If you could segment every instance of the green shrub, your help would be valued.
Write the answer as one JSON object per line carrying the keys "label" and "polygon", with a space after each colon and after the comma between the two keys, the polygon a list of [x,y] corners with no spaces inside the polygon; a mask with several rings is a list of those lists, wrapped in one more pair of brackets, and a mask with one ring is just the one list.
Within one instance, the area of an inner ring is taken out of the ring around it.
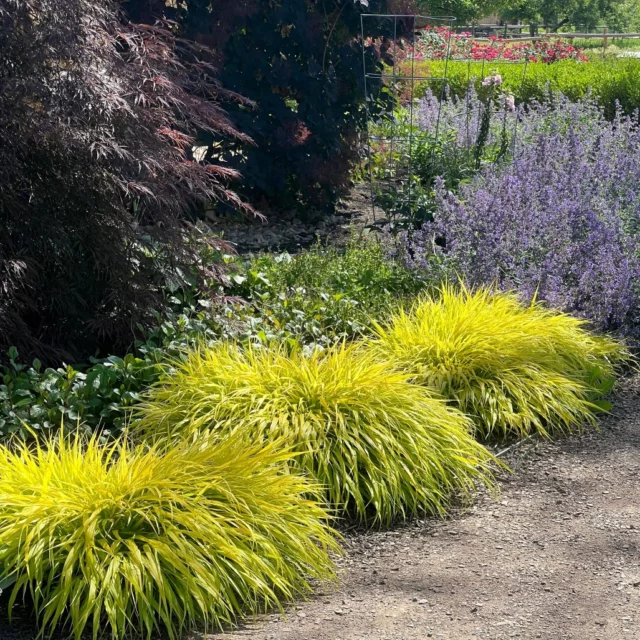
{"label": "green shrub", "polygon": [[71,366],[43,369],[38,360],[30,368],[11,359],[9,365],[3,368],[2,383],[0,387],[0,439],[16,435],[23,439],[29,439],[36,432],[50,433],[59,429],[63,422],[71,426],[80,425],[85,432],[93,432],[97,427],[116,435],[125,425],[127,408],[138,401],[140,391],[157,379],[160,371],[160,365],[128,353],[124,358],[112,356],[86,369]]}
{"label": "green shrub", "polygon": [[[525,65],[500,63],[464,62],[449,61],[447,71],[448,81],[452,94],[462,97],[466,94],[470,78],[474,79],[477,90],[484,77],[497,72],[502,76],[504,89],[514,94],[518,102],[542,101],[548,98],[549,92],[560,92],[573,101],[578,101],[590,95],[600,104],[608,118],[614,118],[617,101],[625,113],[630,114],[640,107],[640,60],[632,58],[609,58],[604,60],[593,60],[588,63],[569,60],[548,64],[541,62]],[[416,65],[415,75],[441,75],[444,71],[444,62],[423,62]],[[415,97],[422,97],[433,83],[417,82],[415,89]]]}
{"label": "green shrub", "polygon": [[254,318],[261,321],[254,334],[264,341],[272,338],[296,340],[304,344],[325,347],[339,340],[356,338],[369,330],[370,319],[385,317],[391,306],[396,306],[439,281],[436,264],[432,274],[420,274],[388,259],[383,246],[373,239],[360,239],[353,237],[345,250],[320,245],[294,256],[284,254],[277,256],[267,255],[254,258],[243,265],[242,271],[234,276],[235,285],[228,292],[253,302]]}
{"label": "green shrub", "polygon": [[363,167],[364,178],[371,180],[375,205],[398,226],[415,227],[420,221],[431,220],[436,210],[435,185],[442,178],[441,188],[456,192],[460,185],[472,179],[480,169],[488,164],[502,164],[510,159],[514,132],[517,128],[517,114],[504,109],[505,102],[512,100],[496,84],[483,87],[477,95],[443,101],[432,91],[412,108],[398,107],[389,117],[369,124],[369,150],[367,162]]}
{"label": "green shrub", "polygon": [[405,295],[416,292],[422,285],[421,281],[416,281],[413,273],[395,264],[388,261],[383,248],[375,239],[353,236],[344,251],[334,247],[325,247],[319,244],[309,250],[293,256],[284,255],[279,258],[268,255],[257,258],[253,263],[254,268],[263,271],[274,287],[280,290],[302,287],[311,291],[327,291],[344,293],[354,297],[367,298],[367,302],[377,302],[377,298],[395,294]]}
{"label": "green shrub", "polygon": [[377,337],[370,345],[384,359],[389,359],[402,369],[411,372],[416,380],[436,390],[474,420],[480,438],[522,437],[536,431],[545,436],[557,432],[580,430],[585,423],[595,424],[595,413],[606,406],[598,400],[612,388],[616,373],[616,364],[627,357],[624,347],[611,339],[590,334],[585,322],[568,315],[545,310],[538,304],[523,306],[515,296],[483,289],[473,292],[444,286],[439,297],[419,300],[410,313],[398,312],[387,325],[377,327]]}
{"label": "green shrub", "polygon": [[239,433],[258,443],[281,440],[297,454],[291,465],[310,474],[324,487],[330,504],[360,520],[382,525],[419,512],[444,513],[454,492],[470,493],[477,482],[492,485],[490,467],[493,460],[488,451],[473,440],[467,420],[425,388],[408,383],[408,375],[394,371],[357,345],[338,345],[323,353],[316,351],[307,357],[297,350],[289,354],[281,347],[241,350],[230,344],[194,352],[185,363],[180,363],[175,374],[152,389],[140,409],[136,432],[152,438],[180,438],[209,430],[221,437]]}
{"label": "green shrub", "polygon": [[30,366],[20,362],[17,350],[12,347],[8,353],[8,364],[0,367],[0,440],[15,436],[28,440],[37,432],[45,434],[57,431],[63,423],[70,430],[79,427],[88,434],[98,430],[104,435],[117,436],[127,424],[127,410],[139,400],[139,394],[158,379],[163,367],[170,359],[178,357],[187,347],[205,339],[212,340],[225,336],[221,315],[217,316],[200,312],[175,314],[165,317],[154,330],[148,333],[145,341],[137,343],[135,351],[122,357],[114,356],[93,360],[88,364],[65,365],[55,368],[44,368],[37,359]]}
{"label": "green shrub", "polygon": [[105,630],[115,640],[135,632],[148,639],[162,629],[174,640],[195,623],[216,626],[233,621],[237,615],[273,606],[309,589],[309,578],[331,578],[332,565],[328,552],[336,549],[335,539],[326,525],[326,514],[313,499],[315,489],[296,475],[281,472],[289,454],[277,453],[275,445],[249,447],[232,439],[218,445],[182,445],[161,454],[157,448],[131,447],[121,441],[102,448],[95,437],[85,443],[78,437],[71,440],[62,437],[48,448],[0,447],[0,582],[13,584],[10,606],[23,591],[32,599],[42,635],[64,625],[78,640],[85,629],[95,638]]}
{"label": "green shrub", "polygon": [[[56,368],[44,368],[37,360],[30,366],[21,362],[15,349],[10,350],[8,364],[0,368],[0,439],[15,435],[27,440],[36,432],[53,432],[64,422],[68,431],[78,427],[87,432],[99,431],[106,436],[117,436],[126,425],[130,408],[138,402],[141,392],[157,380],[163,369],[194,345],[234,339],[263,344],[275,340],[326,347],[338,340],[357,337],[368,330],[370,317],[386,317],[389,307],[425,288],[429,283],[425,277],[387,260],[383,247],[373,241],[358,241],[354,238],[345,251],[318,246],[299,255],[261,256],[243,263],[235,258],[233,275],[225,292],[228,300],[214,303],[186,280],[166,291],[168,309],[162,317],[157,313],[155,329],[146,332],[133,351],[123,357],[114,356]],[[235,301],[229,296],[245,298],[245,302]]]}

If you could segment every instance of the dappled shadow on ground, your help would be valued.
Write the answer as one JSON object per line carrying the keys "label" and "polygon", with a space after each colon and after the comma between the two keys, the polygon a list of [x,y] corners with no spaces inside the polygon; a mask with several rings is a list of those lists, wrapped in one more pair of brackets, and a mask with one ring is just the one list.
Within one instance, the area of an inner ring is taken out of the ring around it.
{"label": "dappled shadow on ground", "polygon": [[604,419],[602,431],[553,442],[534,440],[515,449],[509,457],[515,472],[505,484],[497,502],[485,496],[470,512],[445,522],[432,521],[400,527],[394,531],[363,534],[348,538],[343,584],[336,593],[328,591],[305,604],[290,608],[287,617],[267,616],[230,635],[212,634],[210,638],[261,640],[406,640],[430,638],[461,640],[522,638],[612,640],[635,639],[640,604],[640,394],[632,382],[615,400],[615,414]]}

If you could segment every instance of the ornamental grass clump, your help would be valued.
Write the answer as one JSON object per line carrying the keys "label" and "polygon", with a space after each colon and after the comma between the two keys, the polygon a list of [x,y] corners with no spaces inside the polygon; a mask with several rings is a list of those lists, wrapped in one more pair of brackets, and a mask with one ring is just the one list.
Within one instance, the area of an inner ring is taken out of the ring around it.
{"label": "ornamental grass clump", "polygon": [[88,441],[64,436],[47,447],[20,444],[13,448],[0,447],[0,582],[14,584],[9,606],[23,593],[31,598],[43,636],[62,628],[78,640],[85,631],[96,638],[100,633],[117,640],[134,633],[148,639],[157,632],[174,640],[195,623],[216,627],[233,621],[238,614],[265,610],[309,589],[309,578],[327,578],[333,575],[329,552],[336,549],[335,538],[326,524],[327,515],[314,498],[316,489],[300,477],[282,471],[289,454],[274,445],[248,447],[232,439],[212,446],[203,441],[160,451],[157,447],[142,445],[134,447],[118,441],[102,448],[95,437]]}
{"label": "ornamental grass clump", "polygon": [[437,391],[474,420],[478,436],[483,439],[500,439],[526,436],[534,432],[547,436],[561,432],[579,431],[583,425],[596,423],[596,413],[608,406],[600,400],[611,388],[615,379],[617,364],[628,357],[625,348],[617,341],[588,332],[584,321],[565,314],[547,310],[537,303],[523,305],[515,295],[484,288],[473,291],[446,285],[442,288],[438,297],[420,299],[410,312],[399,311],[386,326],[376,326],[377,337],[370,344],[380,357],[413,374],[415,380]]}
{"label": "ornamental grass clump", "polygon": [[139,412],[138,433],[161,438],[183,437],[210,432],[220,437],[243,435],[256,444],[280,440],[298,454],[289,461],[292,468],[307,473],[324,487],[327,501],[339,511],[366,523],[379,525],[422,512],[444,515],[454,494],[469,494],[478,483],[492,486],[492,455],[472,438],[469,421],[426,388],[408,382],[409,375],[393,370],[357,345],[339,345],[321,353],[304,354],[299,351],[288,353],[282,346],[244,350],[229,344],[193,352],[185,362],[178,364],[175,374],[166,378],[149,393]]}

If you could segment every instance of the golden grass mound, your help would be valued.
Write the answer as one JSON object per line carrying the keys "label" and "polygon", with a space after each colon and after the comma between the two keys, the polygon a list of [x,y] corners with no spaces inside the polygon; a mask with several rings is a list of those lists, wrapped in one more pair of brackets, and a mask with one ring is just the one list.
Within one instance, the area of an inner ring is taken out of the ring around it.
{"label": "golden grass mound", "polygon": [[445,513],[454,493],[470,493],[478,482],[491,485],[492,455],[473,439],[467,419],[426,388],[409,383],[409,375],[393,370],[362,348],[343,345],[307,356],[300,352],[289,353],[282,347],[243,350],[231,344],[193,352],[185,363],[177,365],[177,371],[152,390],[140,410],[137,432],[151,438],[179,438],[210,431],[220,438],[241,434],[254,444],[280,440],[297,454],[289,465],[308,474],[324,488],[328,502],[340,510],[372,524],[382,524],[420,512]]}
{"label": "golden grass mound", "polygon": [[119,639],[132,634],[150,638],[160,632],[175,640],[193,624],[216,626],[233,621],[238,614],[263,610],[309,589],[308,579],[332,577],[332,565],[328,552],[336,549],[335,537],[326,525],[326,514],[312,497],[315,489],[299,477],[282,471],[289,454],[278,452],[274,446],[253,447],[231,440],[212,446],[205,444],[183,445],[161,452],[155,447],[131,447],[122,442],[100,447],[95,438],[89,441],[62,438],[48,448],[21,445],[14,450],[0,446],[0,580],[14,581],[10,605],[25,591],[33,601],[43,636],[63,627],[78,639],[84,631]]}
{"label": "golden grass mound", "polygon": [[595,414],[606,405],[599,400],[611,389],[615,379],[617,364],[628,357],[625,347],[614,340],[591,333],[583,321],[569,315],[547,310],[538,304],[524,305],[513,295],[486,289],[474,291],[444,285],[438,297],[426,297],[418,301],[410,312],[399,311],[385,326],[376,326],[377,336],[369,345],[380,358],[412,374],[415,380],[440,393],[474,421],[478,435],[483,438],[523,437],[535,431],[547,436],[556,431],[569,432],[596,421]]}

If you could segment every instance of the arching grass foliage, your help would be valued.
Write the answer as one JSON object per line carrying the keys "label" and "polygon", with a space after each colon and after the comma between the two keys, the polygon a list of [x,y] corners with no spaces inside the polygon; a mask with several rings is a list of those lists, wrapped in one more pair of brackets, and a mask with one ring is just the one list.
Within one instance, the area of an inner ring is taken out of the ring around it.
{"label": "arching grass foliage", "polygon": [[584,424],[595,423],[595,413],[606,406],[600,400],[613,386],[617,364],[628,357],[624,346],[609,338],[590,333],[585,321],[543,308],[540,304],[523,305],[515,295],[484,288],[473,291],[446,285],[442,288],[439,296],[421,298],[409,312],[400,311],[385,325],[377,325],[377,337],[370,343],[374,351],[403,370],[412,373],[415,380],[440,393],[474,421],[478,435],[482,438],[522,437],[536,431],[544,435],[579,430]]}
{"label": "arching grass foliage", "polygon": [[256,444],[279,439],[299,455],[290,460],[291,467],[309,474],[323,486],[330,504],[362,521],[379,525],[424,511],[444,514],[454,493],[471,493],[477,482],[492,485],[492,455],[473,440],[468,420],[427,389],[408,382],[409,375],[394,370],[357,345],[342,345],[307,356],[300,352],[289,353],[282,347],[244,350],[229,344],[195,352],[149,393],[141,409],[137,432],[153,437],[180,437],[209,431],[221,438],[241,434]]}
{"label": "arching grass foliage", "polygon": [[234,620],[237,614],[264,610],[309,589],[309,578],[331,578],[332,566],[328,551],[336,550],[335,538],[326,524],[327,515],[313,498],[315,488],[298,476],[281,472],[288,455],[275,445],[249,447],[232,439],[212,446],[202,441],[161,452],[157,447],[132,447],[121,441],[102,448],[96,439],[62,438],[46,447],[21,445],[14,449],[0,447],[0,581],[14,581],[10,605],[25,591],[32,600],[43,636],[62,626],[78,640],[85,631],[120,639],[134,633],[149,639],[161,630],[174,640],[193,624],[216,627]]}

